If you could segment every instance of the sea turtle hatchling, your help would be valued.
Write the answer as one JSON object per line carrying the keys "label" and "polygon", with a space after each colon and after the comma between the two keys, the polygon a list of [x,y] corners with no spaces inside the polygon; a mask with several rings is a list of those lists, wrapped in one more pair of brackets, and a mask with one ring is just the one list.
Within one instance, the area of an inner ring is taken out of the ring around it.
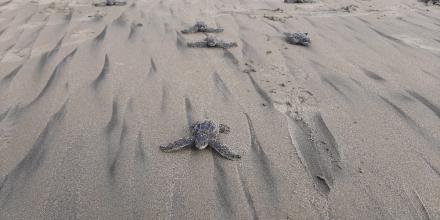
{"label": "sea turtle hatchling", "polygon": [[205,22],[201,21],[197,21],[196,24],[191,27],[187,29],[182,30],[181,33],[185,34],[192,33],[202,32],[203,33],[218,33],[223,32],[224,29],[218,28],[212,28],[208,26]]}
{"label": "sea turtle hatchling", "polygon": [[229,48],[236,47],[238,46],[236,42],[227,43],[222,40],[218,39],[216,36],[212,35],[208,35],[203,41],[197,42],[191,42],[187,44],[189,48],[190,47],[201,48],[206,48],[206,47],[210,48],[214,48],[214,47],[226,49]]}
{"label": "sea turtle hatchling", "polygon": [[440,0],[420,0],[420,1],[425,3],[427,5],[435,5],[440,6]]}
{"label": "sea turtle hatchling", "polygon": [[180,139],[174,142],[167,145],[161,145],[160,149],[165,152],[171,152],[176,151],[182,149],[186,147],[193,146],[200,150],[204,149],[209,146],[216,151],[222,156],[226,158],[232,160],[239,159],[242,157],[235,153],[229,148],[225,145],[220,142],[218,138],[219,133],[229,133],[230,129],[227,125],[221,124],[211,120],[206,120],[197,122],[190,126],[191,132],[191,136]]}
{"label": "sea turtle hatchling", "polygon": [[298,45],[309,46],[311,43],[311,41],[308,35],[308,33],[284,33],[286,37],[286,41],[289,43]]}
{"label": "sea turtle hatchling", "polygon": [[113,0],[106,0],[105,2],[96,3],[93,5],[97,7],[110,6],[121,6],[126,5],[126,2]]}

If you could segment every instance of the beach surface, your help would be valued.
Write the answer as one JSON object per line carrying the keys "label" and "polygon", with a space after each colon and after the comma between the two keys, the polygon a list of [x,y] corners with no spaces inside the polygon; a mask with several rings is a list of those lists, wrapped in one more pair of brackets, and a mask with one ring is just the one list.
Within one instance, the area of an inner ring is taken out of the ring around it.
{"label": "beach surface", "polygon": [[[308,4],[287,4],[280,0],[130,0],[123,6],[94,7],[98,1],[76,0],[35,1],[15,0],[0,0],[0,219],[440,219],[440,7],[426,5],[416,0],[322,0]],[[231,132],[219,139],[241,155],[241,160],[227,160],[209,148],[202,151],[187,149],[171,153],[162,152],[159,146],[189,135],[189,125],[202,119],[211,119],[229,125]],[[227,50],[218,48],[188,48],[186,43],[204,40],[204,33],[182,34],[181,30],[191,27],[196,21],[204,21],[211,27],[224,29],[217,37],[228,42],[236,42],[238,46]],[[283,32],[307,32],[312,42],[309,47],[287,44]]]}

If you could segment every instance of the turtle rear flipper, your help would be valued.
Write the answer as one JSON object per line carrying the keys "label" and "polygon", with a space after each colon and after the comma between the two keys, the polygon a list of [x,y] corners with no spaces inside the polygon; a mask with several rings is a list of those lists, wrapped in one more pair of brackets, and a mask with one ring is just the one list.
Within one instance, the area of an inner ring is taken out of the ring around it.
{"label": "turtle rear flipper", "polygon": [[235,42],[228,43],[224,42],[218,42],[216,46],[221,48],[226,49],[234,47],[236,47],[239,45]]}
{"label": "turtle rear flipper", "polygon": [[224,29],[218,28],[208,28],[203,32],[210,33],[220,33],[224,31]]}
{"label": "turtle rear flipper", "polygon": [[241,156],[235,153],[229,148],[228,147],[217,140],[211,140],[209,144],[209,145],[212,148],[222,156],[227,159],[232,160],[236,160],[241,158]]}
{"label": "turtle rear flipper", "polygon": [[94,3],[93,5],[96,7],[102,7],[107,6],[107,3],[105,2],[102,2],[98,3]]}
{"label": "turtle rear flipper", "polygon": [[176,141],[167,145],[161,145],[160,148],[162,151],[167,152],[171,152],[176,151],[182,149],[186,147],[188,147],[194,144],[194,137],[185,137],[187,138],[183,138]]}

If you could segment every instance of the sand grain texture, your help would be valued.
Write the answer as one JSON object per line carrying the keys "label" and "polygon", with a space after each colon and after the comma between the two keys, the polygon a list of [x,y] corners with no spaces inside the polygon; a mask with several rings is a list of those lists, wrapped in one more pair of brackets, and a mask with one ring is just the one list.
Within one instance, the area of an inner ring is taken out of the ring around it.
{"label": "sand grain texture", "polygon": [[[34,1],[0,0],[0,219],[440,219],[440,37],[440,7],[430,6],[416,0],[369,1],[325,0],[301,4],[287,4],[282,1],[177,0],[128,1],[126,5],[114,7],[94,7],[92,1]],[[231,127],[231,134],[221,136],[223,142],[242,155],[239,161],[225,160],[209,148],[202,151],[184,150],[173,153],[161,153],[159,146],[188,135],[188,125],[204,118],[214,119]],[[188,48],[187,43],[206,38],[202,33],[181,35],[180,31],[200,20],[205,21],[210,27],[223,28],[224,32],[216,34],[219,38],[238,43],[238,47],[228,49]],[[307,32],[313,41],[310,47],[290,45],[284,41],[283,32]]]}

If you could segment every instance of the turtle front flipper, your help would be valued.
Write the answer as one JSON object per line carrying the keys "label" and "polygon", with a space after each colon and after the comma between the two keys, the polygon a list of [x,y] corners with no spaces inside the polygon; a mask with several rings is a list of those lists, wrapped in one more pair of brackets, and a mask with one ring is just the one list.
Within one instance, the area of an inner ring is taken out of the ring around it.
{"label": "turtle front flipper", "polygon": [[235,42],[228,43],[224,42],[218,42],[216,46],[221,48],[226,49],[234,47],[236,47],[239,45]]}
{"label": "turtle front flipper", "polygon": [[194,26],[191,27],[180,31],[182,32],[180,33],[187,34],[192,33],[196,33],[198,30],[198,28]]}
{"label": "turtle front flipper", "polygon": [[176,141],[167,145],[161,145],[160,148],[162,151],[167,152],[171,152],[179,150],[192,145],[194,144],[194,137],[185,137],[187,138],[183,138]]}
{"label": "turtle front flipper", "polygon": [[222,156],[227,159],[232,160],[236,160],[241,158],[241,156],[235,153],[229,148],[228,147],[217,140],[212,140],[209,142],[209,146],[219,153]]}
{"label": "turtle front flipper", "polygon": [[204,42],[193,42],[187,43],[188,48],[189,47],[196,48],[204,48],[208,47],[206,42],[202,41]]}
{"label": "turtle front flipper", "polygon": [[220,33],[224,31],[224,29],[218,28],[208,28],[203,32],[210,33]]}
{"label": "turtle front flipper", "polygon": [[219,124],[219,132],[221,133],[228,134],[230,131],[231,130],[230,127],[224,124]]}
{"label": "turtle front flipper", "polygon": [[126,2],[118,1],[111,0],[107,0],[107,1],[99,3],[92,4],[97,7],[113,6],[123,6],[127,4]]}
{"label": "turtle front flipper", "polygon": [[93,5],[96,7],[102,7],[107,6],[107,3],[105,2],[102,2],[98,3],[94,3]]}
{"label": "turtle front flipper", "polygon": [[114,6],[123,6],[127,4],[126,2],[120,1],[115,1],[113,5]]}

